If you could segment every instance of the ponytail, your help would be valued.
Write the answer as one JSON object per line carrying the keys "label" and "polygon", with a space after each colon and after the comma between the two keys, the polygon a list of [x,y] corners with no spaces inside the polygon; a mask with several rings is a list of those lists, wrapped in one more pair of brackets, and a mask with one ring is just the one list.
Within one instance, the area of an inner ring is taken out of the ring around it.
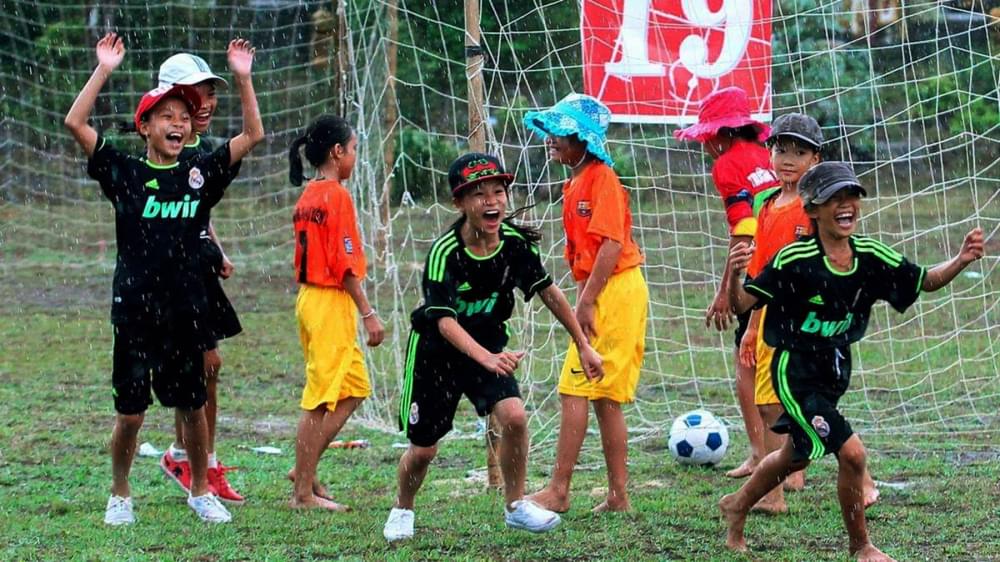
{"label": "ponytail", "polygon": [[292,142],[289,152],[289,179],[292,184],[297,186],[301,185],[305,178],[300,153],[300,148],[305,145],[304,151],[306,159],[314,168],[318,168],[324,164],[329,156],[331,148],[338,144],[345,147],[353,134],[353,130],[350,124],[342,117],[331,115],[322,115],[309,125],[305,134]]}
{"label": "ponytail", "polygon": [[300,148],[307,140],[307,136],[301,136],[294,140],[291,145],[289,152],[289,180],[292,185],[296,186],[300,186],[304,179],[304,172],[300,152]]}

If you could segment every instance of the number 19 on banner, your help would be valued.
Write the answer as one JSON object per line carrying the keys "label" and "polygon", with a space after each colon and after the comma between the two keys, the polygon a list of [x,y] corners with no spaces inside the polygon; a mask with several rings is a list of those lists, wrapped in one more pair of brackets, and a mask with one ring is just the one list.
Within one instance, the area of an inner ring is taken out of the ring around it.
{"label": "number 19 on banner", "polygon": [[771,0],[583,0],[582,28],[584,71],[584,92],[601,100],[611,108],[614,122],[682,123],[695,121],[700,100],[718,89],[736,85],[747,91],[754,106],[756,119],[770,119],[771,49]]}

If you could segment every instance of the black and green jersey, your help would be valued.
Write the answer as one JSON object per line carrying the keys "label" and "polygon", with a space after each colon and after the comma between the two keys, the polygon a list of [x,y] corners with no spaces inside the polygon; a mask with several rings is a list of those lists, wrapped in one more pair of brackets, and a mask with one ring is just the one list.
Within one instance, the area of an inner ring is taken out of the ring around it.
{"label": "black and green jersey", "polygon": [[901,313],[918,298],[925,272],[924,268],[911,263],[897,251],[874,239],[852,235],[849,241],[854,257],[851,269],[843,273],[831,266],[817,237],[813,235],[784,247],[757,277],[744,283],[746,290],[760,299],[759,306],[768,305],[764,328],[764,341],[775,348],[807,351],[845,346],[862,338],[867,327],[871,308],[879,300],[884,300]]}
{"label": "black and green jersey", "polygon": [[117,150],[98,137],[97,148],[88,161],[88,175],[99,182],[102,192],[115,208],[117,252],[113,286],[112,321],[117,324],[136,322],[161,322],[177,311],[194,317],[205,300],[199,258],[199,232],[210,210],[222,197],[231,180],[229,143],[215,151],[169,165],[159,165]]}
{"label": "black and green jersey", "polygon": [[526,301],[536,293],[550,286],[552,282],[541,261],[537,245],[530,242],[514,227],[502,222],[499,245],[491,255],[482,257],[473,254],[465,247],[460,234],[460,224],[450,229],[433,243],[425,263],[422,285],[423,303],[410,315],[413,329],[430,340],[450,346],[440,334],[436,321],[443,317],[453,317],[481,345],[493,353],[501,351],[508,341],[506,323],[513,311],[515,286],[522,292]]}

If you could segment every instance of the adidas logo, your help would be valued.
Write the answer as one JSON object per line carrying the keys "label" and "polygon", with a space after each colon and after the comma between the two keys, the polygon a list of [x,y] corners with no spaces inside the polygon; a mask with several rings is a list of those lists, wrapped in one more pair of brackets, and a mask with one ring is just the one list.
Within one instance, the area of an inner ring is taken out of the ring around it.
{"label": "adidas logo", "polygon": [[817,294],[817,295],[809,299],[809,302],[813,304],[819,305],[821,306],[825,304],[823,299],[821,295]]}
{"label": "adidas logo", "polygon": [[463,292],[468,291],[472,289],[472,286],[466,281],[461,284],[458,288],[458,292]]}
{"label": "adidas logo", "polygon": [[145,183],[145,187],[149,189],[156,190],[160,189],[159,188],[158,182],[155,178]]}

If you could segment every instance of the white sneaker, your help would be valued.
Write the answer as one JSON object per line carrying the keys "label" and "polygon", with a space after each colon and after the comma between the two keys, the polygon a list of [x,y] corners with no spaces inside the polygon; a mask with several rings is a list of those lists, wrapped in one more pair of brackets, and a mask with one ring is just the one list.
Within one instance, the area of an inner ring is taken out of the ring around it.
{"label": "white sneaker", "polygon": [[505,522],[508,527],[525,530],[535,533],[544,533],[554,528],[561,522],[558,514],[543,508],[530,500],[522,499],[512,503],[513,511],[505,509]]}
{"label": "white sneaker", "polygon": [[130,497],[124,497],[112,495],[108,501],[104,518],[104,523],[112,526],[127,525],[132,524],[136,521],[133,511],[132,501]]}
{"label": "white sneaker", "polygon": [[232,517],[228,511],[211,492],[201,496],[189,496],[187,502],[190,507],[194,510],[201,520],[212,523],[226,523],[231,521]]}
{"label": "white sneaker", "polygon": [[392,508],[383,530],[384,537],[390,542],[412,538],[414,531],[414,512],[408,509]]}

